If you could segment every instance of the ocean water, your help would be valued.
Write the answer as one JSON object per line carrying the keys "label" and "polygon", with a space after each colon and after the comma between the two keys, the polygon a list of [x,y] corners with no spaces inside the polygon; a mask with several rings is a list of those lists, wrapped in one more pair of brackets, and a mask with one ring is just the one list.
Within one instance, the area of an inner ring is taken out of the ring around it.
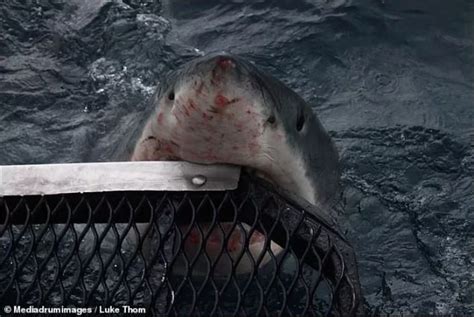
{"label": "ocean water", "polygon": [[71,0],[27,1],[12,0],[0,3],[0,164],[102,161],[113,160],[149,110],[147,100],[169,71],[194,57],[213,51],[227,51],[245,56],[292,88],[308,101],[336,142],[342,161],[344,190],[336,217],[356,250],[362,287],[368,306],[375,313],[400,313],[474,314],[474,153],[474,2],[467,0],[428,0],[422,1],[394,0],[269,0],[247,1],[188,0],[150,1]]}

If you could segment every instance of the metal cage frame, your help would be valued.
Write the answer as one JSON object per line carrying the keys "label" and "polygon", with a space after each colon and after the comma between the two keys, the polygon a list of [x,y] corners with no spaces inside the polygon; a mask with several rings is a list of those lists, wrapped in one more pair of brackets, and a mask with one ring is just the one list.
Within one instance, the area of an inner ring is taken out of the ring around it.
{"label": "metal cage frame", "polygon": [[[300,198],[232,166],[209,166],[180,162],[123,162],[12,166],[0,166],[0,304],[93,307],[101,305],[127,305],[146,308],[146,315],[163,316],[223,316],[272,315],[307,316],[354,316],[364,312],[354,251],[348,242],[322,210]],[[251,247],[252,239],[257,232],[263,234],[261,253],[253,254]],[[228,247],[235,231],[242,237],[242,249],[231,252]],[[216,235],[220,236],[219,248],[211,255],[207,248]],[[249,269],[244,275],[237,273],[244,261]],[[280,253],[274,254],[272,242],[280,246]],[[191,253],[186,248],[190,240],[195,238]],[[226,274],[215,274],[227,266]],[[113,242],[105,247],[107,238]],[[199,266],[202,274],[196,275]]]}

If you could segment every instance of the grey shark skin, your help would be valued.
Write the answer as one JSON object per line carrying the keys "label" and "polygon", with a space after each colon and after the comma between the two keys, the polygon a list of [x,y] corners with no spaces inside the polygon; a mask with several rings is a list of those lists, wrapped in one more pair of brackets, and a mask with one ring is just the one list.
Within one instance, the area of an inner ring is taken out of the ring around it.
{"label": "grey shark skin", "polygon": [[338,191],[339,178],[338,155],[333,143],[309,105],[297,94],[278,80],[256,68],[253,64],[238,56],[227,54],[214,54],[193,60],[172,74],[166,83],[158,89],[152,100],[154,108],[135,146],[131,160],[184,160],[203,164],[224,163],[239,165],[255,170],[258,175],[316,205],[323,207],[330,203]]}

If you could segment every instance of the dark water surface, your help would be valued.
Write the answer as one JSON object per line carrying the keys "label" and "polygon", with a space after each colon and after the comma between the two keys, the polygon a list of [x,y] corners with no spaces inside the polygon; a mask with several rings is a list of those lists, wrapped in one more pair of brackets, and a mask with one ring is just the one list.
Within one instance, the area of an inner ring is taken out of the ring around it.
{"label": "dark water surface", "polygon": [[9,1],[0,5],[0,164],[12,164],[112,160],[147,112],[146,100],[169,70],[204,52],[223,50],[245,55],[292,87],[308,101],[337,142],[344,168],[344,209],[339,218],[357,252],[364,294],[372,310],[381,312],[474,314],[474,191],[473,187],[474,87],[474,3],[469,0],[432,0],[418,1],[364,0],[356,1],[334,0],[252,1],[215,1],[181,0],[154,2],[90,0],[51,1]]}

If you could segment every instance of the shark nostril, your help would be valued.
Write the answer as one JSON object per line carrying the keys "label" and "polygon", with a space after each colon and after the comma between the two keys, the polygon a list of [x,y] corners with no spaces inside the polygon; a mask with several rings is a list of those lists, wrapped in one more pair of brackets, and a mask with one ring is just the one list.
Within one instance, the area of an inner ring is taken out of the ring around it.
{"label": "shark nostril", "polygon": [[273,124],[276,122],[276,119],[274,115],[271,115],[267,120],[268,123]]}
{"label": "shark nostril", "polygon": [[168,99],[170,100],[174,100],[175,99],[175,95],[173,91],[171,91],[168,95]]}

